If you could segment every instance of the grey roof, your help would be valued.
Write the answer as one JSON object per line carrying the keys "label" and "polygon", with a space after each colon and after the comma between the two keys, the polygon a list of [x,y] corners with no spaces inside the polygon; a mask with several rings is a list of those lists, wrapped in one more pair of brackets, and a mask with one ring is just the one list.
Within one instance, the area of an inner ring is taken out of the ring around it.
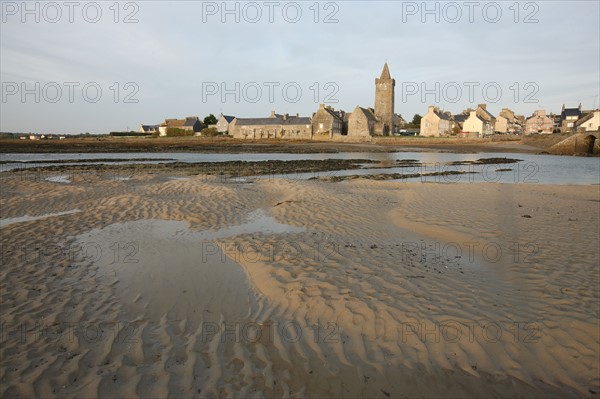
{"label": "grey roof", "polygon": [[456,122],[462,123],[465,122],[469,115],[463,114],[457,114],[459,115],[454,115],[453,118]]}
{"label": "grey roof", "polygon": [[231,123],[235,118],[234,116],[222,115],[225,120],[229,123]]}
{"label": "grey roof", "polygon": [[342,118],[338,112],[339,111],[332,111],[331,109],[325,108],[325,111],[331,115],[335,118],[341,120]]}
{"label": "grey roof", "polygon": [[290,116],[284,120],[283,117],[269,118],[237,118],[236,125],[239,126],[245,126],[268,125],[274,126],[281,125],[289,126],[292,125],[311,125],[311,117],[302,117]]}
{"label": "grey roof", "polygon": [[452,120],[452,117],[447,114],[436,109],[434,109],[434,114],[440,118],[440,119],[445,120]]}
{"label": "grey roof", "polygon": [[579,108],[565,108],[562,112],[561,116],[564,118],[564,117],[573,116],[580,116],[581,114],[581,112]]}
{"label": "grey roof", "polygon": [[146,125],[142,124],[141,126],[143,130],[150,130],[154,129],[155,130],[159,128],[159,125]]}
{"label": "grey roof", "polygon": [[236,123],[237,126],[246,125],[276,125],[280,124],[279,122],[279,118],[237,118]]}
{"label": "grey roof", "polygon": [[309,125],[312,123],[310,117],[288,117],[287,120],[281,120],[281,124],[286,125]]}
{"label": "grey roof", "polygon": [[480,107],[479,108],[492,119],[496,119],[495,118],[488,110],[487,112],[487,109]]}
{"label": "grey roof", "polygon": [[195,117],[188,117],[185,119],[185,123],[184,121],[183,126],[193,126],[197,123],[195,122],[199,122],[199,118]]}

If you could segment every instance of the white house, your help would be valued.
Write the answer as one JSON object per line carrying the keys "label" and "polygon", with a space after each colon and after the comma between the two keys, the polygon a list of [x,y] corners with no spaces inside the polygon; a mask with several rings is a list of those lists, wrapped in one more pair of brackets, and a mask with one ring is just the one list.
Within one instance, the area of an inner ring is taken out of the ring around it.
{"label": "white house", "polygon": [[477,111],[471,111],[469,117],[465,121],[463,125],[463,132],[472,133],[476,133],[478,137],[482,137],[488,134],[493,134],[493,127],[491,123],[485,121],[477,115]]}
{"label": "white house", "polygon": [[157,133],[159,130],[159,125],[145,125],[143,124],[139,127],[141,128],[137,131],[140,133]]}
{"label": "white house", "polygon": [[576,122],[577,130],[580,131],[596,131],[600,130],[600,110],[594,110],[594,111],[585,116]]}

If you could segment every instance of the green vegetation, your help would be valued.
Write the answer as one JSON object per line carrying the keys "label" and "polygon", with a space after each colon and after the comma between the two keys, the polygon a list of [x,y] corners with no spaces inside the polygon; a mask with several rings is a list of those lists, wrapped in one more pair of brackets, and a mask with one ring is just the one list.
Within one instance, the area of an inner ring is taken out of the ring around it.
{"label": "green vegetation", "polygon": [[169,137],[180,137],[193,136],[194,132],[191,130],[187,130],[179,128],[167,128],[166,132],[166,136]]}
{"label": "green vegetation", "polygon": [[221,135],[221,133],[217,131],[217,129],[213,127],[209,127],[211,128],[206,128],[202,129],[201,134],[204,137],[215,137]]}
{"label": "green vegetation", "polygon": [[205,126],[216,124],[218,120],[217,119],[213,114],[209,114],[209,115],[205,117],[203,121]]}
{"label": "green vegetation", "polygon": [[419,129],[420,128],[421,118],[423,117],[418,114],[415,114],[413,117],[412,121],[410,123],[406,124],[404,128],[415,128]]}

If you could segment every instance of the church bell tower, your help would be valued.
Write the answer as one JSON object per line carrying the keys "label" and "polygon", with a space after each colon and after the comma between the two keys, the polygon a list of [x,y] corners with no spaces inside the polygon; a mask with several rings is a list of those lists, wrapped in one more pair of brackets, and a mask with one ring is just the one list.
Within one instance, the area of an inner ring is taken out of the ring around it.
{"label": "church bell tower", "polygon": [[388,66],[386,62],[383,68],[380,78],[376,79],[376,87],[374,111],[377,121],[375,132],[378,135],[388,135],[392,133],[394,125],[394,102],[395,80],[391,78]]}

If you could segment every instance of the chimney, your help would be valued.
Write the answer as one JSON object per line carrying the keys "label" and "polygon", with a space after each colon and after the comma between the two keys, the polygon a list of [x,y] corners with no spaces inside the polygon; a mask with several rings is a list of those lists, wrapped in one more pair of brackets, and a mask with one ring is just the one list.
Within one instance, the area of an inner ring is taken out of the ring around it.
{"label": "chimney", "polygon": [[320,104],[319,107],[320,110],[324,110],[325,109],[325,105],[324,104]]}
{"label": "chimney", "polygon": [[285,113],[283,116],[283,120],[287,120],[289,115],[287,114],[289,113]]}
{"label": "chimney", "polygon": [[435,111],[435,106],[432,106],[432,105],[428,107],[428,110],[432,112]]}
{"label": "chimney", "polygon": [[478,104],[478,108],[479,107],[483,109],[486,110],[486,104]]}
{"label": "chimney", "polygon": [[271,112],[270,118],[275,118],[276,116],[275,115],[275,111],[274,110],[272,111]]}
{"label": "chimney", "polygon": [[297,112],[296,117],[299,118],[299,113],[298,114]]}

